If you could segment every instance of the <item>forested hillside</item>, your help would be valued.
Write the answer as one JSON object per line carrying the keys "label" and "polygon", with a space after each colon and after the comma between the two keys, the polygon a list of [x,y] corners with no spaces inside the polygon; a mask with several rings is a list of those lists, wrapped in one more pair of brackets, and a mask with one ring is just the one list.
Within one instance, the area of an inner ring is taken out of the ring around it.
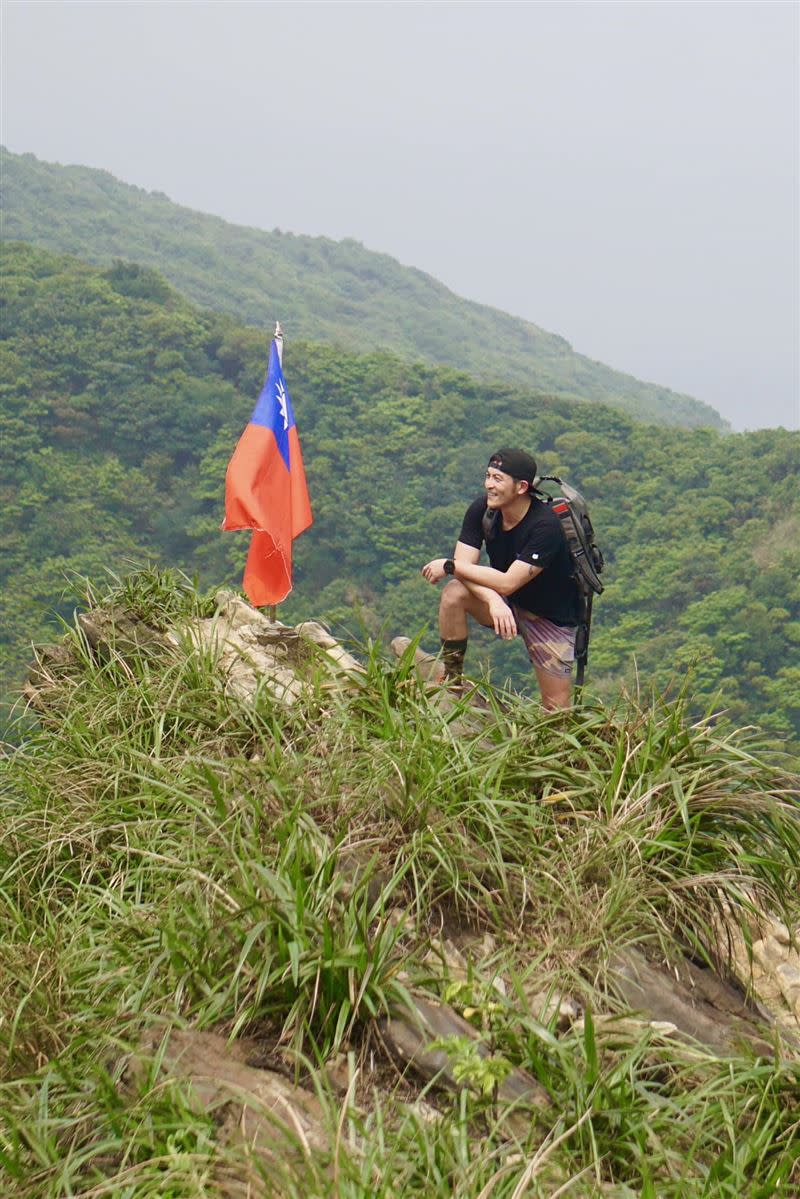
{"label": "forested hillside", "polygon": [[[479,490],[487,454],[500,443],[530,446],[547,472],[563,473],[586,493],[607,560],[607,590],[597,605],[588,679],[591,688],[611,695],[621,682],[677,689],[688,675],[693,707],[724,706],[736,722],[759,721],[776,742],[788,744],[800,731],[800,435],[779,431],[737,435],[650,427],[606,406],[555,399],[509,383],[483,383],[450,369],[410,363],[385,352],[356,357],[325,346],[287,342],[284,362],[306,461],[316,524],[297,542],[295,591],[284,609],[287,620],[313,615],[357,632],[362,619],[373,633],[413,633],[426,621],[434,627],[438,593],[421,580],[418,569],[430,557],[450,551],[466,504]],[[152,271],[124,263],[104,270],[23,245],[7,248],[3,274],[2,418],[3,488],[3,671],[6,681],[22,676],[29,640],[47,637],[47,610],[70,614],[72,601],[60,601],[68,575],[120,571],[149,559],[199,573],[203,586],[240,578],[248,537],[219,533],[225,466],[262,382],[267,348],[264,335],[225,316],[195,309]],[[520,646],[490,645],[495,677],[529,685]]]}
{"label": "forested hillside", "polygon": [[691,427],[724,427],[725,423],[710,406],[652,383],[645,383],[574,352],[566,340],[507,313],[461,299],[431,277],[349,239],[343,242],[240,227],[174,204],[166,196],[123,184],[107,172],[76,166],[66,167],[3,151],[2,205],[4,237],[20,239],[106,265],[118,257],[155,267],[193,301],[259,326],[279,316],[291,336],[341,344],[352,352],[387,347],[409,358],[453,365],[478,376],[510,380],[542,392],[612,404],[644,419]]}

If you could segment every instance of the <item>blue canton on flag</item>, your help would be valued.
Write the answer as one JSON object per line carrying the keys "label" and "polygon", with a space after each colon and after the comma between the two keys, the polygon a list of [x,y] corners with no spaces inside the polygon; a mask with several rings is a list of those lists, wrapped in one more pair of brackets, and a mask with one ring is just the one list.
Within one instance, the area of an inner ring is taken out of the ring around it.
{"label": "blue canton on flag", "polygon": [[295,424],[291,401],[285,382],[276,345],[273,340],[270,351],[267,376],[251,417],[251,423],[263,426],[272,430],[279,450],[287,469],[290,470],[289,430]]}

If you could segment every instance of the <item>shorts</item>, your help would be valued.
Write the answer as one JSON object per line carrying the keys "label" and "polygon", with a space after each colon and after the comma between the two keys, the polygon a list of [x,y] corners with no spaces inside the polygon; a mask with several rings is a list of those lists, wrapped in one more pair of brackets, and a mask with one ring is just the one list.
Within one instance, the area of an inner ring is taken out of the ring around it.
{"label": "shorts", "polygon": [[518,630],[524,641],[529,658],[535,668],[555,677],[571,677],[574,660],[577,628],[560,626],[548,620],[512,604],[511,607],[517,622]]}

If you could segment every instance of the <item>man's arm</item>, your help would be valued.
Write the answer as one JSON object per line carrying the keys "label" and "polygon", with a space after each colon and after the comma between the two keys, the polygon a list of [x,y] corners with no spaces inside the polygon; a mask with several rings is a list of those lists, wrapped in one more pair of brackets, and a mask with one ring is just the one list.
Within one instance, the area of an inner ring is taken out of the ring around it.
{"label": "man's arm", "polygon": [[[502,597],[490,587],[461,579],[462,583],[473,596],[486,605],[491,618],[494,631],[497,635],[507,640],[512,639],[517,635],[516,621],[511,609]],[[453,560],[461,565],[474,565],[479,563],[481,550],[460,541],[456,544]]]}
{"label": "man's arm", "polygon": [[459,540],[456,544],[453,556],[453,560],[466,564],[478,564],[480,560],[480,549]]}
{"label": "man's arm", "polygon": [[[513,563],[506,572],[479,565],[480,550],[460,541],[456,545],[453,561],[455,566],[454,575],[469,591],[486,605],[496,634],[506,639],[514,637],[517,631],[515,618],[504,597],[511,594],[524,584],[541,572],[541,568],[518,561]],[[424,577],[434,585],[445,577],[444,566],[446,559],[436,559],[426,564],[422,571]]]}
{"label": "man's arm", "polygon": [[[463,546],[467,550],[472,550],[477,557],[469,561],[466,555],[459,557],[458,552],[463,543],[458,542],[456,549],[454,577],[468,585],[472,591],[474,585],[489,589],[496,594],[505,597],[511,595],[521,587],[541,573],[542,568],[519,560],[513,562],[505,572],[478,563],[479,551],[474,551],[473,547]],[[423,568],[423,575],[430,583],[437,583],[445,576],[444,567],[445,559],[434,559]]]}
{"label": "man's arm", "polygon": [[[480,562],[480,550],[466,543],[457,541],[453,556],[453,560],[461,565],[474,565]],[[471,593],[488,604],[497,597],[497,592],[488,586],[468,582],[462,579]]]}

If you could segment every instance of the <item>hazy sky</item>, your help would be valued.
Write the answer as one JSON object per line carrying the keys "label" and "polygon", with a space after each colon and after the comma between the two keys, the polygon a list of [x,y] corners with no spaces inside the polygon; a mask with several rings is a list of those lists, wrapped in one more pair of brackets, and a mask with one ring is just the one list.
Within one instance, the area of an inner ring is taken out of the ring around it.
{"label": "hazy sky", "polygon": [[714,405],[737,429],[800,424],[798,261],[798,5],[794,3],[321,3],[61,3],[3,0],[3,142],[12,150],[55,161],[96,166],[190,206],[258,227],[353,238],[431,273],[461,295],[513,312],[568,338],[576,349],[620,369],[692,394]]}

